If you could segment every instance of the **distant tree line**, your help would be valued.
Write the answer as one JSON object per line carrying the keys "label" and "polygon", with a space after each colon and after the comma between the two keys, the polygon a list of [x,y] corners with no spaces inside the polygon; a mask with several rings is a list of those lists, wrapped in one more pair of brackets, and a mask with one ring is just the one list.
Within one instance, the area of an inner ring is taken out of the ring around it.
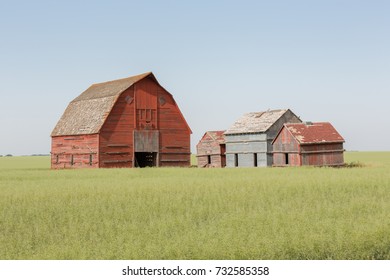
{"label": "distant tree line", "polygon": [[[31,154],[33,155],[29,155],[32,156],[48,156],[51,154]],[[11,157],[14,155],[10,154],[5,154],[7,155],[2,156],[4,155],[0,155],[0,157]]]}

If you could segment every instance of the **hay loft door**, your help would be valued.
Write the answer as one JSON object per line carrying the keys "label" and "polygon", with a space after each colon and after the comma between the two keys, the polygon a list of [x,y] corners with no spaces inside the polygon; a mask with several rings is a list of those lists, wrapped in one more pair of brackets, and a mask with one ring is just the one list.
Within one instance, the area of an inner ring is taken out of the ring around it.
{"label": "hay loft door", "polygon": [[133,167],[153,167],[159,165],[159,141],[158,118],[157,87],[157,86],[151,79],[145,79],[136,84],[135,91],[135,119],[136,117],[134,135],[134,160]]}

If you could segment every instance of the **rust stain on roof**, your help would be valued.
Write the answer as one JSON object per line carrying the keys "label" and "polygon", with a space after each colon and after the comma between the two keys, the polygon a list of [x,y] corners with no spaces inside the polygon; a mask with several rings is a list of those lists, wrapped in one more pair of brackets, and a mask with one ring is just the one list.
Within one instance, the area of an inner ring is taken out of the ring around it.
{"label": "rust stain on roof", "polygon": [[304,123],[289,123],[284,125],[290,132],[299,143],[304,144],[325,143],[344,142],[346,141],[343,138],[329,122],[320,122],[316,123],[313,123],[309,125]]}

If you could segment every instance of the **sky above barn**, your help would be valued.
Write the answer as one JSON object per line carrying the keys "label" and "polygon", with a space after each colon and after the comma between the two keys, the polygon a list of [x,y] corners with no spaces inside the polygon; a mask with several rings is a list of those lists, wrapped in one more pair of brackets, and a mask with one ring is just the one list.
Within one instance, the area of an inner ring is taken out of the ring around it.
{"label": "sky above barn", "polygon": [[244,113],[276,109],[290,109],[303,120],[316,122],[323,121],[331,122],[346,141],[345,148],[349,150],[390,150],[390,119],[389,115],[390,97],[390,1],[329,0],[325,1],[282,0],[278,1],[245,0],[237,1],[170,1],[38,1],[0,1],[0,8],[0,136],[0,154],[26,155],[50,152],[50,134],[69,102],[94,83],[117,79],[152,71],[158,80],[174,97],[193,132],[191,143],[193,153],[198,142],[206,130],[225,130]]}

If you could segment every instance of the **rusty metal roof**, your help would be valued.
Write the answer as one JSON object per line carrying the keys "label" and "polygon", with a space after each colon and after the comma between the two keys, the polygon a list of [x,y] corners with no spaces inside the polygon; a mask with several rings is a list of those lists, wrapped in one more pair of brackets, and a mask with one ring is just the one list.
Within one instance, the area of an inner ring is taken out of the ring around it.
{"label": "rusty metal roof", "polygon": [[76,98],[70,102],[68,106],[52,132],[51,136],[70,135],[94,134],[99,132],[107,117],[121,93],[130,87],[135,83],[149,76],[158,82],[152,73],[148,72],[143,74],[122,79],[101,83],[93,84]]}
{"label": "rusty metal roof", "polygon": [[207,131],[206,134],[208,134],[212,139],[220,144],[224,144],[225,143],[225,139],[224,134],[225,131]]}
{"label": "rusty metal roof", "polygon": [[303,123],[292,123],[284,124],[284,127],[286,127],[297,141],[302,144],[330,143],[345,142],[343,138],[329,122],[319,122],[315,123],[309,123],[311,124]]}
{"label": "rusty metal roof", "polygon": [[270,110],[262,112],[256,112],[246,113],[235,122],[224,134],[231,134],[254,133],[261,133],[265,132],[281,117],[289,110],[287,109],[280,109],[276,110]]}

